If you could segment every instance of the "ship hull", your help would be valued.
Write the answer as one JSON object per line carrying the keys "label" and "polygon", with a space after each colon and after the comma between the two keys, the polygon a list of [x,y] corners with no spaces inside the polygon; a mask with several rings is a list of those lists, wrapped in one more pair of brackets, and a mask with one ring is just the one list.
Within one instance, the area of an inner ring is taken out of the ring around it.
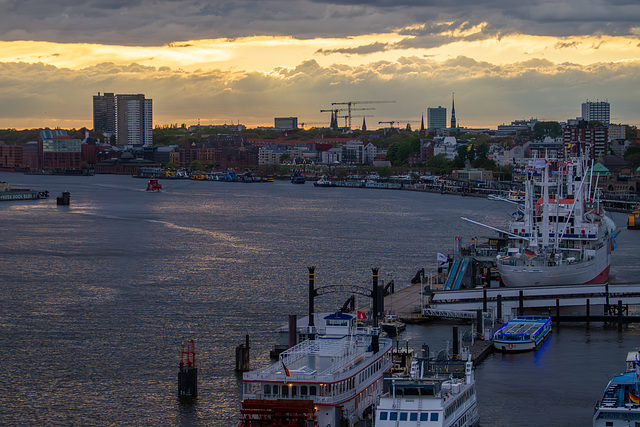
{"label": "ship hull", "polygon": [[543,265],[507,265],[499,262],[497,269],[504,284],[508,287],[522,287],[568,285],[595,284],[606,283],[608,280],[611,261],[611,256],[606,243],[596,252],[596,256],[587,261],[553,266]]}

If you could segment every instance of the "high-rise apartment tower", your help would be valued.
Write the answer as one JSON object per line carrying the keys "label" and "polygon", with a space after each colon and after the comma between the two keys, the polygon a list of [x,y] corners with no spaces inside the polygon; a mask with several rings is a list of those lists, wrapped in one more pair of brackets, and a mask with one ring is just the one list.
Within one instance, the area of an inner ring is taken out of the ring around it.
{"label": "high-rise apartment tower", "polygon": [[610,106],[609,102],[605,101],[599,101],[595,102],[587,101],[582,104],[582,118],[588,122],[593,121],[597,121],[601,122],[604,126],[608,126],[610,123]]}
{"label": "high-rise apartment tower", "polygon": [[150,146],[153,142],[153,112],[151,99],[146,99],[144,94],[120,94],[106,93],[101,96],[99,92],[94,98],[94,130],[109,134],[116,134],[116,145]]}

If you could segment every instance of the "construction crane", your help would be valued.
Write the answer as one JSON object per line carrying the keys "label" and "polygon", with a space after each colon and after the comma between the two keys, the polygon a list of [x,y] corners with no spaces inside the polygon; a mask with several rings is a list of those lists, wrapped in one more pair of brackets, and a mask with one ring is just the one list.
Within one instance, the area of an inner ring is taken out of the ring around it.
{"label": "construction crane", "polygon": [[[361,104],[365,104],[388,103],[395,103],[395,101],[350,101],[346,102],[333,102],[332,105],[347,105],[348,127],[350,130],[351,126],[351,111],[355,110],[352,106],[352,105]],[[370,109],[374,109],[376,108],[372,108]]]}
{"label": "construction crane", "polygon": [[391,126],[388,127],[393,128],[393,125],[397,122],[395,121],[381,121],[377,122],[380,124],[387,123]]}
{"label": "construction crane", "polygon": [[[338,113],[341,111],[345,111],[348,109],[342,108],[336,108],[332,109],[321,109],[320,112],[331,112],[332,114],[331,123],[330,127],[334,128],[338,128],[338,118],[344,118],[349,120],[349,129],[350,125],[351,116],[349,110],[349,114],[343,116],[339,116]],[[375,110],[375,108],[357,108],[350,110],[353,111]],[[347,127],[347,120],[345,120],[345,127]]]}

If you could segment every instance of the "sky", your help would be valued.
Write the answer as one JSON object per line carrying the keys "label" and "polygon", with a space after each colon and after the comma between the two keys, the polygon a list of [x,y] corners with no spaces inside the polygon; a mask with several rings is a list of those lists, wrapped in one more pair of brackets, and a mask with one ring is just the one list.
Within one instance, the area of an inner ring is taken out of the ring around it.
{"label": "sky", "polygon": [[609,101],[612,123],[640,125],[640,1],[634,0],[333,0],[0,0],[0,128],[92,127],[92,96],[101,93],[142,93],[153,100],[154,124],[243,124],[249,127],[273,125],[275,117],[296,117],[306,127],[328,125],[331,113],[321,112],[352,102],[353,128],[359,127],[365,119],[369,130],[389,125],[418,127],[428,107],[445,106],[450,117],[453,97],[459,127],[492,127],[525,119],[563,121],[578,117],[584,101]]}

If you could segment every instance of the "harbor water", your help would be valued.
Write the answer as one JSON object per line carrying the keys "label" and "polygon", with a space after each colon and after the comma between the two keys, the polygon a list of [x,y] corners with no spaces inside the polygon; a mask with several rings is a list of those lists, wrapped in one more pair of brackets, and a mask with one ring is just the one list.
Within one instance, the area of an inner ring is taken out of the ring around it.
{"label": "harbor water", "polygon": [[[457,235],[464,242],[492,234],[459,218],[463,216],[500,227],[505,226],[513,207],[487,199],[405,191],[317,187],[280,182],[247,184],[180,180],[162,180],[163,192],[146,192],[147,181],[126,176],[99,175],[91,177],[46,176],[0,173],[0,181],[9,181],[13,187],[50,191],[51,199],[0,203],[0,384],[0,418],[2,425],[100,425],[233,426],[238,421],[242,377],[234,372],[236,347],[250,334],[252,369],[270,364],[268,354],[279,338],[274,330],[286,323],[289,315],[307,313],[307,266],[316,266],[316,285],[371,285],[371,267],[379,267],[381,281],[395,280],[396,287],[406,286],[419,269],[435,270],[437,252],[452,253]],[[590,426],[593,407],[611,376],[624,370],[626,352],[640,345],[640,326],[631,325],[618,332],[617,327],[593,323],[588,331],[584,325],[561,325],[537,352],[489,356],[476,370],[479,413],[482,426]],[[613,213],[612,217],[622,230],[618,236],[619,249],[613,253],[612,281],[639,282],[640,232],[625,230],[626,215]],[[177,401],[177,376],[182,342],[195,341],[199,378],[197,403],[185,405]],[[453,322],[436,322],[425,325],[409,325],[399,339],[415,349],[426,343],[434,352],[450,345]],[[325,294],[316,300],[316,311],[332,311],[342,306],[350,293]],[[55,196],[69,190],[70,206],[56,206]]]}

